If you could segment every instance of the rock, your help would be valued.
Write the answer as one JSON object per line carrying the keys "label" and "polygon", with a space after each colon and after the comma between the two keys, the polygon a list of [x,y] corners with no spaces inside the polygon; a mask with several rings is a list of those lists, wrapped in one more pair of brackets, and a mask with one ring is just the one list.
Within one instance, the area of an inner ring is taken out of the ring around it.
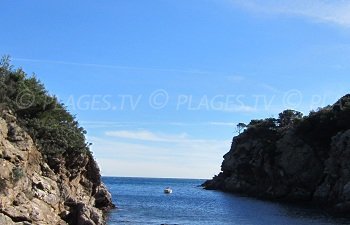
{"label": "rock", "polygon": [[[83,154],[73,155],[69,157],[65,156],[59,157],[53,162],[49,162],[51,166],[47,164],[31,138],[22,128],[17,125],[15,117],[8,113],[3,113],[0,121],[0,225],[18,225],[31,224],[50,225],[54,224],[63,225],[67,225],[69,221],[71,225],[80,224],[100,225],[105,224],[104,212],[114,207],[110,194],[104,185],[101,181],[98,166],[91,156]],[[66,202],[73,202],[73,205],[68,206]]]}
{"label": "rock", "polygon": [[315,192],[313,197],[315,201],[320,202],[327,202],[331,189],[331,185],[327,182],[324,182],[323,184],[318,187],[317,188]]}
{"label": "rock", "polygon": [[299,202],[304,201],[314,202],[326,206],[333,212],[350,213],[350,98],[348,94],[333,105],[312,113],[308,116],[284,125],[278,124],[278,120],[269,119],[251,122],[245,131],[233,139],[230,151],[224,157],[219,175],[204,183],[203,187],[207,189],[216,189],[229,192],[248,194],[252,196],[265,198]]}
{"label": "rock", "polygon": [[[283,173],[284,178],[282,183],[286,183],[290,184],[297,185],[299,194],[295,195],[301,197],[300,188],[304,188],[304,192],[309,192],[315,188],[316,184],[318,184],[322,178],[323,174],[323,165],[315,154],[311,146],[306,143],[300,138],[297,136],[293,130],[289,130],[289,131],[285,133],[281,139],[276,142],[276,155],[274,158],[276,165]],[[282,180],[282,176],[278,176],[281,180]]]}
{"label": "rock", "polygon": [[0,214],[0,224],[3,225],[13,225],[15,224],[10,217],[7,216],[1,213]]}
{"label": "rock", "polygon": [[96,194],[94,195],[95,201],[95,206],[98,208],[104,208],[108,209],[109,208],[115,208],[115,206],[112,202],[112,197],[110,193],[108,191],[104,184],[101,184],[98,188]]}
{"label": "rock", "polygon": [[5,120],[1,119],[0,122],[0,136],[5,137],[3,138],[7,138],[8,133],[8,129],[7,124]]}
{"label": "rock", "polygon": [[343,195],[342,193],[344,201],[350,201],[350,181],[346,183],[343,188]]}

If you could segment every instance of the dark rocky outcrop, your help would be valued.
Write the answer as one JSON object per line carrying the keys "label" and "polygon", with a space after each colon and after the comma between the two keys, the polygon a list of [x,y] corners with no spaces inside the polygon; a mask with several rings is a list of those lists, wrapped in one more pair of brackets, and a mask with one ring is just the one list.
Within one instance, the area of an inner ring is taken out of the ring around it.
{"label": "dark rocky outcrop", "polygon": [[104,211],[114,207],[111,200],[111,196],[104,185],[101,181],[99,170],[96,163],[90,154],[74,152],[70,153],[72,155],[62,155],[55,158],[45,159],[33,140],[23,128],[18,125],[16,117],[8,112],[2,112],[0,120],[0,225],[23,225],[27,224],[44,225],[68,224],[73,225],[94,225],[105,224]]}
{"label": "dark rocky outcrop", "polygon": [[350,213],[350,95],[346,95],[335,104],[324,108],[316,112],[311,112],[309,116],[297,118],[287,119],[281,117],[289,114],[281,114],[279,119],[270,118],[265,120],[253,121],[249,124],[244,132],[233,138],[231,149],[224,157],[221,173],[202,185],[207,189],[216,189],[229,192],[246,194],[257,197],[280,200],[313,202],[322,205],[335,212]]}

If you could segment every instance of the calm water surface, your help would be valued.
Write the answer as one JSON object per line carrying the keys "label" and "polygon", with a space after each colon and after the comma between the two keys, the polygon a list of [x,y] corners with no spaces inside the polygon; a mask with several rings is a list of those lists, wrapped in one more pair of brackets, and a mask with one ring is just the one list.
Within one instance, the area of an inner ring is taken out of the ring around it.
{"label": "calm water surface", "polygon": [[[118,206],[118,210],[113,210],[109,215],[108,225],[121,224],[129,225],[140,224],[164,224],[173,225],[177,224],[206,225],[275,225],[279,224],[284,225],[310,225],[308,224],[323,225],[350,224],[350,219],[346,219],[332,218],[322,211],[308,207],[298,207],[292,205],[258,200],[215,191],[207,191],[197,186],[204,182],[203,180],[169,179],[137,178],[109,178],[104,177],[103,179],[113,196],[114,201]],[[162,190],[170,185],[174,192],[170,195],[165,195]]]}

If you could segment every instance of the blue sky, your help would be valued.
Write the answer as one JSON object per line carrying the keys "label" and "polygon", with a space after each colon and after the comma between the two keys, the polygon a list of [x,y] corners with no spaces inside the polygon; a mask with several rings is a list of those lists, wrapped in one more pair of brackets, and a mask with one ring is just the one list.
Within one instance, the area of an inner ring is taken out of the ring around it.
{"label": "blue sky", "polygon": [[221,158],[228,150],[238,122],[248,122],[252,119],[276,116],[284,109],[291,108],[306,113],[313,109],[330,104],[349,92],[350,80],[350,1],[297,0],[293,1],[223,0],[155,0],[148,1],[126,0],[82,1],[7,1],[2,1],[2,34],[0,38],[0,54],[10,54],[14,65],[23,67],[29,74],[35,73],[51,93],[57,95],[88,131],[88,140],[93,143],[92,149],[104,175],[121,176],[209,178],[220,171]]}

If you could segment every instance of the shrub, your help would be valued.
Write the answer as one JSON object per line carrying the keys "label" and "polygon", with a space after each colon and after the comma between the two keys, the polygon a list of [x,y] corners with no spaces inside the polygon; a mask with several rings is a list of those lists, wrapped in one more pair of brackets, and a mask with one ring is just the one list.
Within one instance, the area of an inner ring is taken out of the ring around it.
{"label": "shrub", "polygon": [[79,125],[74,116],[70,114],[64,105],[58,101],[56,97],[49,94],[42,83],[34,76],[29,76],[21,69],[14,69],[11,65],[8,55],[0,61],[0,104],[5,106],[15,113],[20,124],[30,135],[34,140],[46,158],[48,158],[66,153],[68,154],[74,152],[91,154],[89,150],[89,145],[85,139],[86,131]]}
{"label": "shrub", "polygon": [[286,110],[279,114],[278,122],[279,126],[284,127],[292,126],[297,123],[303,118],[303,114],[300,112],[293,110],[289,110],[291,109],[287,110]]}
{"label": "shrub", "polygon": [[327,157],[333,137],[340,132],[343,132],[350,129],[350,94],[344,96],[333,105],[322,108],[318,108],[317,111],[311,111],[309,115],[303,117],[302,113],[292,110],[286,110],[279,114],[278,119],[272,118],[257,120],[252,120],[244,131],[240,136],[241,140],[252,139],[260,139],[265,145],[265,149],[269,149],[269,152],[274,152],[276,140],[287,131],[292,131],[306,143],[314,148],[320,158]]}

